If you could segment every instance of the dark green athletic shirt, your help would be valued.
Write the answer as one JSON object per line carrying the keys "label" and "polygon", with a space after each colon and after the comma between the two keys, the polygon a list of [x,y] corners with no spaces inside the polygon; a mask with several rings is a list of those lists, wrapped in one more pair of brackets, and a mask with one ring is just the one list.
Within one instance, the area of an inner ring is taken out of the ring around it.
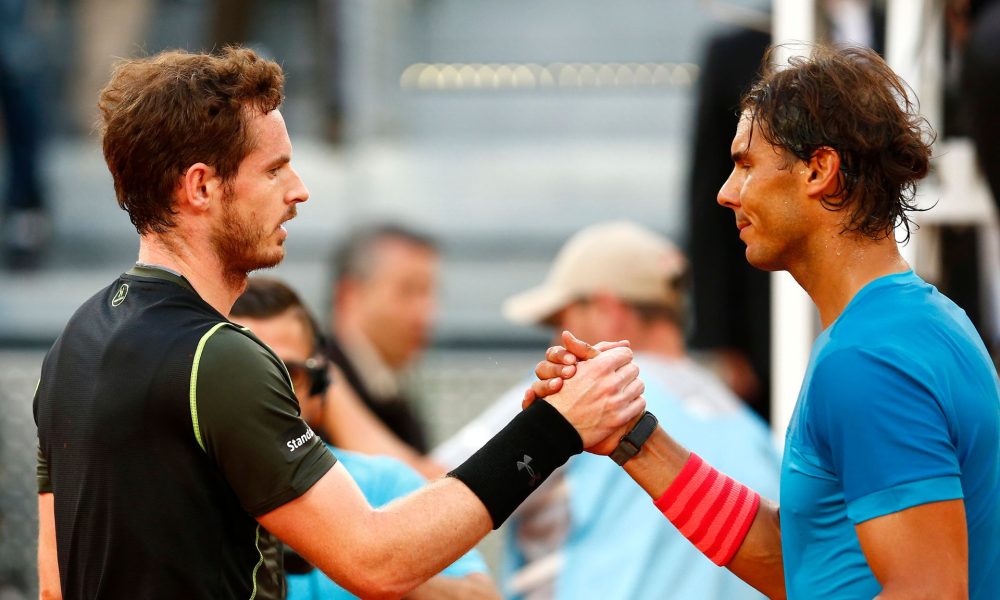
{"label": "dark green athletic shirt", "polygon": [[137,266],[86,302],[72,318],[45,358],[34,406],[39,442],[39,491],[53,492],[60,577],[65,600],[109,598],[146,599],[261,599],[282,597],[284,586],[276,540],[254,519],[302,495],[336,463],[334,457],[299,417],[299,410],[287,372],[277,357],[249,331],[231,323],[200,298],[185,279],[161,269]]}

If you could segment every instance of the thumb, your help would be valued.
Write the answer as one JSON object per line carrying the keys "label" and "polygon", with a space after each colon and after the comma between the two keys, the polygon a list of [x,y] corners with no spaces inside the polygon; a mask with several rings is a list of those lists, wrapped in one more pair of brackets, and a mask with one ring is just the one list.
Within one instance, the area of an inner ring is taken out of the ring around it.
{"label": "thumb", "polygon": [[565,348],[579,359],[584,360],[594,358],[601,353],[592,346],[577,338],[567,330],[562,331],[562,340]]}

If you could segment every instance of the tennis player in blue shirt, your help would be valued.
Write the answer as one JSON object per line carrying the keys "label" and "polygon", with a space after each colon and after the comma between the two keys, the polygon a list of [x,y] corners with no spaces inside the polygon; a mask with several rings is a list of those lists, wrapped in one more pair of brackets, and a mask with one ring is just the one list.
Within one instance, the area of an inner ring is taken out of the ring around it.
{"label": "tennis player in blue shirt", "polygon": [[[815,47],[811,55],[774,70],[769,52],[761,78],[742,100],[742,114],[732,146],[733,172],[720,191],[718,203],[733,210],[748,261],[759,269],[788,271],[810,295],[823,323],[787,434],[781,477],[780,507],[719,472],[674,441],[645,414],[625,436],[633,449],[623,467],[653,498],[666,517],[705,554],[772,598],[1000,598],[1000,383],[986,348],[964,312],[914,273],[899,254],[894,234],[898,225],[909,231],[915,184],[929,172],[930,134],[904,84],[875,52],[863,49]],[[562,368],[597,352],[564,333],[565,348],[554,346],[536,370],[539,380],[526,395],[526,404],[557,389]]]}

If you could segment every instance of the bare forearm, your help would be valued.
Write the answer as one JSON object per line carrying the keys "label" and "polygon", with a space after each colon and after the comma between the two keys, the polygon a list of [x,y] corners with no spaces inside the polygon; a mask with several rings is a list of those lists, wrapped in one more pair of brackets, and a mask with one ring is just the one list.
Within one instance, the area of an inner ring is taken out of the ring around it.
{"label": "bare forearm", "polygon": [[661,497],[680,472],[691,453],[670,437],[661,427],[657,427],[636,456],[625,463],[624,469],[654,500]]}
{"label": "bare forearm", "polygon": [[769,500],[762,498],[757,515],[745,539],[733,559],[727,567],[730,571],[761,592],[773,599],[782,599],[786,597],[778,506]]}
{"label": "bare forearm", "polygon": [[376,510],[370,507],[342,466],[338,465],[301,497],[259,518],[262,525],[351,592],[364,598],[399,598],[441,571],[470,549],[491,530],[492,521],[481,501],[462,482],[449,478],[436,481],[416,492]]}
{"label": "bare forearm", "polygon": [[[779,518],[776,505],[762,498],[760,507],[747,535],[733,559],[727,566],[731,571],[746,582],[771,598],[785,598]],[[661,428],[657,428],[643,446],[641,452],[624,464],[624,469],[654,500],[660,498],[677,477],[690,455],[689,451],[675,441]]]}
{"label": "bare forearm", "polygon": [[487,575],[480,573],[475,573],[459,578],[439,575],[432,578],[405,596],[406,600],[500,600],[501,598],[492,581]]}
{"label": "bare forearm", "polygon": [[58,566],[54,513],[54,495],[50,493],[45,493],[38,496],[39,513],[38,566],[39,587],[40,599],[45,600],[61,600],[62,596]]}
{"label": "bare forearm", "polygon": [[[439,572],[470,550],[492,530],[492,522],[486,508],[479,499],[466,485],[455,479],[443,478],[408,496],[397,500],[376,511],[373,520],[373,530],[369,539],[375,556],[387,555],[392,568],[415,583],[420,583]],[[397,551],[404,548],[410,551]]]}

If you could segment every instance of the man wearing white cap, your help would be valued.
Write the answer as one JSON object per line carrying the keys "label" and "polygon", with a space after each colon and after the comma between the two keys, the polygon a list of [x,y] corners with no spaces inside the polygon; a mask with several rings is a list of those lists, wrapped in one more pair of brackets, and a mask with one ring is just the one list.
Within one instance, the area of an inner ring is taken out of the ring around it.
{"label": "man wearing white cap", "polygon": [[[685,284],[688,278],[687,260],[671,242],[646,228],[625,220],[594,225],[577,233],[561,249],[544,284],[508,299],[503,308],[506,318],[517,323],[547,325],[559,331],[567,329],[591,344],[606,339],[629,339],[646,385],[647,408],[688,442],[699,446],[726,472],[776,493],[780,463],[765,425],[718,380],[686,356],[683,334]],[[518,511],[511,530],[504,590],[507,595],[532,600],[540,598],[760,598],[758,593],[727,571],[708,563],[665,519],[659,519],[644,490],[620,475],[617,464],[598,455],[575,457]],[[434,457],[447,465],[460,463],[520,410],[524,384],[519,384],[434,453]]]}

